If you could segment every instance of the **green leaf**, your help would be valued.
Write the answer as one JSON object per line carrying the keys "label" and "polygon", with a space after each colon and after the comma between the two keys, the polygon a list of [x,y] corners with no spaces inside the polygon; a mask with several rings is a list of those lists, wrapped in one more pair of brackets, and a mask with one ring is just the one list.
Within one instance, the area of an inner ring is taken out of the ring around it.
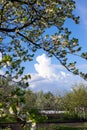
{"label": "green leaf", "polygon": [[3,106],[3,103],[1,101],[0,103],[0,108],[4,107]]}
{"label": "green leaf", "polygon": [[8,61],[12,61],[12,57],[9,55],[7,55],[3,57],[2,61],[4,62]]}
{"label": "green leaf", "polygon": [[79,73],[79,70],[77,69],[76,69],[72,72],[76,75],[80,74]]}

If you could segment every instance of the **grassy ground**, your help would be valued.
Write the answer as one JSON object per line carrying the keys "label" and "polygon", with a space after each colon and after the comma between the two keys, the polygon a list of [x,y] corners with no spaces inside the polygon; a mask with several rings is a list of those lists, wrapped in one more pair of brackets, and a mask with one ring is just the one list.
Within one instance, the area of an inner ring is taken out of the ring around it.
{"label": "grassy ground", "polygon": [[[39,127],[35,130],[87,130],[87,122],[83,122],[85,123],[64,123],[50,124],[40,124],[36,127]],[[27,128],[23,129],[26,130],[30,130],[28,126]],[[11,130],[9,129],[0,129],[1,130]]]}
{"label": "grassy ground", "polygon": [[77,127],[81,128],[86,127],[87,129],[87,122],[83,122],[85,123],[81,122],[79,123],[61,123],[63,124],[59,123],[58,126],[63,126],[70,127],[79,128]]}
{"label": "grassy ground", "polygon": [[56,124],[43,124],[37,127],[39,128],[36,130],[87,130],[87,122],[83,123],[64,123],[60,124],[62,123]]}
{"label": "grassy ground", "polygon": [[40,128],[36,130],[87,130],[87,128],[77,128],[65,127],[53,127],[49,128]]}

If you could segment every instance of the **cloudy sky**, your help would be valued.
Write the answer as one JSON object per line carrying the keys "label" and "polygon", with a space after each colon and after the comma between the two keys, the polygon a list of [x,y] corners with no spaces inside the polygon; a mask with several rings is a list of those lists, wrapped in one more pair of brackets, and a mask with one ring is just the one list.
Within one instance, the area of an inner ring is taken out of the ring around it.
{"label": "cloudy sky", "polygon": [[[26,75],[27,73],[31,74],[31,80],[29,80],[30,85],[29,87],[34,91],[38,91],[43,90],[45,92],[50,91],[56,93],[54,92],[62,93],[68,91],[70,91],[72,86],[73,85],[77,83],[86,82],[78,76],[76,76],[70,73],[62,66],[61,66],[57,60],[53,58],[53,59],[47,57],[44,51],[39,51],[41,52],[37,52],[35,56],[33,61],[25,64],[26,68],[25,71]],[[87,51],[87,17],[87,0],[76,0],[76,9],[74,13],[78,16],[79,14],[80,18],[80,24],[78,25],[74,25],[76,24],[72,21],[68,21],[65,23],[65,27],[66,26],[72,31],[72,35],[79,39],[79,44],[83,47],[83,51]],[[84,71],[87,71],[87,63],[85,61],[81,61],[80,59],[79,64],[79,68]],[[54,33],[55,31],[54,27],[52,30],[51,28],[51,33]],[[3,72],[1,69],[0,72],[1,73],[3,74]],[[0,54],[0,60],[1,58],[1,52]]]}
{"label": "cloudy sky", "polygon": [[[46,92],[49,91],[61,93],[68,91],[70,91],[72,86],[75,84],[81,83],[82,82],[86,82],[83,79],[78,76],[76,76],[70,73],[63,67],[59,64],[59,62],[54,59],[48,58],[44,52],[39,52],[41,53],[37,53],[35,58],[32,64],[32,66],[34,70],[32,70],[31,75],[32,78],[30,82],[30,88],[35,91],[37,91],[42,90]],[[80,23],[79,25],[75,25],[74,22],[70,21],[68,21],[65,23],[69,28],[72,32],[72,35],[78,38],[79,39],[79,43],[83,48],[84,52],[85,51],[87,50],[87,17],[87,2],[86,0],[80,1],[82,0],[76,0],[76,9],[75,14],[80,16]],[[80,59],[79,64],[79,68],[84,71],[87,71],[87,63],[85,61],[81,61]],[[54,31],[53,29],[52,32]]]}
{"label": "cloudy sky", "polygon": [[[31,73],[31,77],[32,77],[30,81],[30,88],[35,91],[37,91],[41,90],[45,92],[50,91],[54,93],[57,92],[62,94],[64,91],[64,93],[71,90],[71,88],[73,85],[81,82],[81,83],[85,81],[78,76],[75,76],[67,71],[64,67],[59,64],[52,63],[52,59],[47,57],[46,54],[45,55],[44,53],[36,57],[36,63],[34,65],[35,73]],[[84,65],[85,68],[87,68],[87,65],[85,64],[81,65],[80,68],[83,68],[83,65]]]}

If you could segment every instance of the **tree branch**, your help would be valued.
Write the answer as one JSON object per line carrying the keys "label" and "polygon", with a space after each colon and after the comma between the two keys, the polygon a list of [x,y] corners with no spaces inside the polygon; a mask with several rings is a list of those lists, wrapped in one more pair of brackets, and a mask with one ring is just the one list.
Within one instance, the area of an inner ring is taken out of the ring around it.
{"label": "tree branch", "polygon": [[9,28],[4,28],[0,27],[0,31],[9,32],[15,32],[16,30],[20,30],[19,31],[25,28],[26,27],[30,26],[32,24],[37,20],[40,20],[40,18],[36,18],[34,19],[30,22],[25,23],[23,26],[19,27],[15,27],[11,29]]}
{"label": "tree branch", "polygon": [[57,60],[58,58],[58,60],[61,64],[62,65],[70,72],[72,73],[72,71],[65,65],[63,63],[58,56],[53,53],[53,55]]}
{"label": "tree branch", "polygon": [[24,1],[18,0],[8,0],[12,2],[12,3],[17,2],[23,4],[29,5],[28,4],[28,3]]}
{"label": "tree branch", "polygon": [[12,3],[17,2],[23,4],[29,5],[28,4],[32,5],[36,3],[36,0],[33,1],[35,2],[29,2],[29,0],[28,1],[28,2],[23,1],[19,0],[8,0],[12,2]]}
{"label": "tree branch", "polygon": [[[39,45],[41,44],[37,44],[29,39],[29,38],[18,32],[18,34],[24,38],[28,41],[35,45],[36,46],[40,48],[38,49],[43,49],[44,51],[49,52],[50,50],[49,48],[49,50],[45,48],[43,48]],[[62,65],[70,72],[73,73],[66,65],[64,65],[60,58],[54,53],[53,54],[53,55],[61,64]]]}
{"label": "tree branch", "polygon": [[19,32],[16,33],[18,34],[22,37],[26,39],[27,41],[32,43],[34,45],[40,49],[43,48],[39,45],[41,44],[37,44],[24,35]]}

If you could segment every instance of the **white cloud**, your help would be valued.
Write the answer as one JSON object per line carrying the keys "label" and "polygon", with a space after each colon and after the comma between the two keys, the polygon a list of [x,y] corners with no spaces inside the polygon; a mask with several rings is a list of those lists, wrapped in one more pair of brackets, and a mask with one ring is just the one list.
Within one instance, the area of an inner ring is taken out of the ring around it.
{"label": "white cloud", "polygon": [[49,58],[44,54],[41,55],[36,58],[37,63],[34,64],[34,65],[36,72],[37,73],[32,73],[31,75],[30,88],[33,90],[37,91],[42,90],[46,92],[47,91],[52,91],[52,92],[56,90],[58,90],[60,94],[61,93],[64,91],[72,90],[71,89],[71,85],[72,87],[73,83],[76,83],[80,81],[81,79],[80,80],[78,76],[72,76],[74,75],[70,73],[64,69],[65,68],[60,65],[54,64],[53,64],[51,60],[51,58]]}
{"label": "white cloud", "polygon": [[[49,58],[45,55],[47,54],[43,54],[39,56],[36,58],[37,63],[34,65],[36,71],[38,75],[39,76],[43,78],[45,78],[51,81],[61,80],[62,79],[67,77],[68,76],[70,75],[68,74],[63,71],[57,72],[57,70],[61,67],[51,63],[51,58]],[[63,69],[62,66],[61,69]]]}
{"label": "white cloud", "polygon": [[49,78],[50,80],[51,77],[55,77],[55,73],[54,75],[55,69],[54,67],[51,63],[51,59],[49,58],[44,54],[42,54],[42,55],[37,57],[36,60],[37,62],[39,62],[34,65],[35,69],[39,75],[40,76],[44,78]]}

